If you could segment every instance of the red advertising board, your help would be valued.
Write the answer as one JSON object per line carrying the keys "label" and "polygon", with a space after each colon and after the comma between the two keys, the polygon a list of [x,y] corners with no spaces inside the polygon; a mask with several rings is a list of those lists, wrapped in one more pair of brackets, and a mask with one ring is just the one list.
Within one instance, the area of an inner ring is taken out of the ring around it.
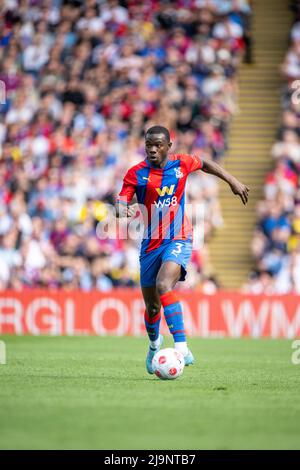
{"label": "red advertising board", "polygon": [[[81,291],[45,290],[6,291],[0,293],[0,334],[33,335],[97,335],[101,336],[110,335],[132,335],[137,336],[145,334],[143,318],[144,304],[139,290],[116,289],[106,293],[94,291],[87,293]],[[289,295],[283,296],[258,296],[246,295],[235,292],[220,292],[212,296],[204,295],[194,292],[180,291],[178,294],[183,305],[186,331],[189,336],[210,337],[256,337],[291,338],[300,337],[300,296]],[[162,332],[167,331],[166,325],[163,319],[162,326]]]}

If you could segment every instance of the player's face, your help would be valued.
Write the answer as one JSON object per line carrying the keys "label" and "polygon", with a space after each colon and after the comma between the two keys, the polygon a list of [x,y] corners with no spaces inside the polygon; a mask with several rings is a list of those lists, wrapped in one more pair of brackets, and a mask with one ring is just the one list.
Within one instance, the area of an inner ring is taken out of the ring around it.
{"label": "player's face", "polygon": [[150,163],[155,166],[163,167],[167,159],[167,155],[168,151],[171,147],[172,143],[167,140],[165,134],[159,133],[161,134],[146,134],[145,143],[145,148],[147,157]]}

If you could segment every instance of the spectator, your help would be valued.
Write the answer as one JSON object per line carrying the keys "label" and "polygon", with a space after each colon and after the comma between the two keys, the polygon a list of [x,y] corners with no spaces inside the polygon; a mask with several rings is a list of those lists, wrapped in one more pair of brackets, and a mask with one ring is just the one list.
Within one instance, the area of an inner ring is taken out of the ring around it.
{"label": "spectator", "polygon": [[[144,158],[144,130],[155,123],[162,123],[172,130],[173,152],[199,153],[208,158],[221,159],[226,151],[227,132],[231,117],[236,110],[236,74],[244,48],[243,38],[250,12],[246,1],[192,0],[174,2],[154,0],[148,2],[108,0],[93,0],[83,1],[59,0],[44,3],[9,0],[4,2],[0,42],[1,79],[6,85],[6,102],[0,109],[0,288],[58,287],[108,290],[115,286],[136,286],[139,280],[138,241],[123,239],[112,231],[109,240],[99,239],[97,224],[107,216],[106,204],[112,204],[121,184],[126,169]],[[187,194],[189,199],[195,203],[202,201],[206,206],[205,239],[209,239],[215,229],[222,223],[217,184],[206,174],[192,175]],[[208,250],[206,246],[194,254],[189,287],[199,286],[205,278],[206,290],[215,289],[213,281],[203,277]],[[286,147],[276,149],[279,158],[289,152],[296,154],[292,164],[298,165],[297,146],[299,137],[293,117],[285,116]],[[284,172],[287,184],[294,186],[295,167],[290,166],[278,172]]]}
{"label": "spectator", "polygon": [[254,279],[251,278],[245,286],[245,290],[255,293],[268,293],[273,292],[284,294],[292,292],[299,293],[299,276],[300,228],[299,224],[300,218],[300,195],[299,186],[300,164],[300,147],[299,143],[300,129],[300,102],[293,97],[294,89],[292,85],[294,79],[300,78],[300,30],[299,15],[300,1],[293,1],[292,8],[295,13],[295,22],[292,28],[290,38],[290,44],[281,68],[286,83],[282,96],[282,118],[277,140],[270,151],[275,161],[275,167],[266,177],[264,189],[265,200],[260,202],[257,209],[258,219],[257,226],[253,238],[251,248],[256,265],[256,274]]}

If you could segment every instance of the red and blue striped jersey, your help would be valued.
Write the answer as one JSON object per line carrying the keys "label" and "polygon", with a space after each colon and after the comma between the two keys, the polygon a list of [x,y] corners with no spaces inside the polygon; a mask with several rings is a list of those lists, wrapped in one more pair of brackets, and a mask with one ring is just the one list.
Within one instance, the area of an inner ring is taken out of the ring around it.
{"label": "red and blue striped jersey", "polygon": [[132,199],[135,193],[144,221],[144,236],[141,248],[142,252],[148,252],[153,250],[173,239],[192,239],[192,226],[184,212],[185,206],[185,186],[187,178],[189,174],[202,168],[203,164],[202,160],[196,156],[177,154],[169,155],[166,165],[162,168],[158,168],[154,166],[146,159],[129,169],[125,175],[122,188],[116,202],[128,204]]}

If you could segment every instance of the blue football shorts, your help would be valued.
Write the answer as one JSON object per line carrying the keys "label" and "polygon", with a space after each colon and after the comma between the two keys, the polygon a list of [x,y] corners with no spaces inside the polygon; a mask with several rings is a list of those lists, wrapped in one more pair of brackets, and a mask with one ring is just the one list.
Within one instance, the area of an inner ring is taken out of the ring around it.
{"label": "blue football shorts", "polygon": [[140,281],[141,287],[148,287],[156,285],[156,278],[159,270],[162,264],[167,261],[173,261],[181,266],[181,276],[179,281],[184,281],[186,276],[186,268],[191,256],[192,250],[192,240],[188,239],[189,240],[171,240],[168,244],[163,244],[159,247],[147,253],[142,251],[139,258],[140,260]]}

